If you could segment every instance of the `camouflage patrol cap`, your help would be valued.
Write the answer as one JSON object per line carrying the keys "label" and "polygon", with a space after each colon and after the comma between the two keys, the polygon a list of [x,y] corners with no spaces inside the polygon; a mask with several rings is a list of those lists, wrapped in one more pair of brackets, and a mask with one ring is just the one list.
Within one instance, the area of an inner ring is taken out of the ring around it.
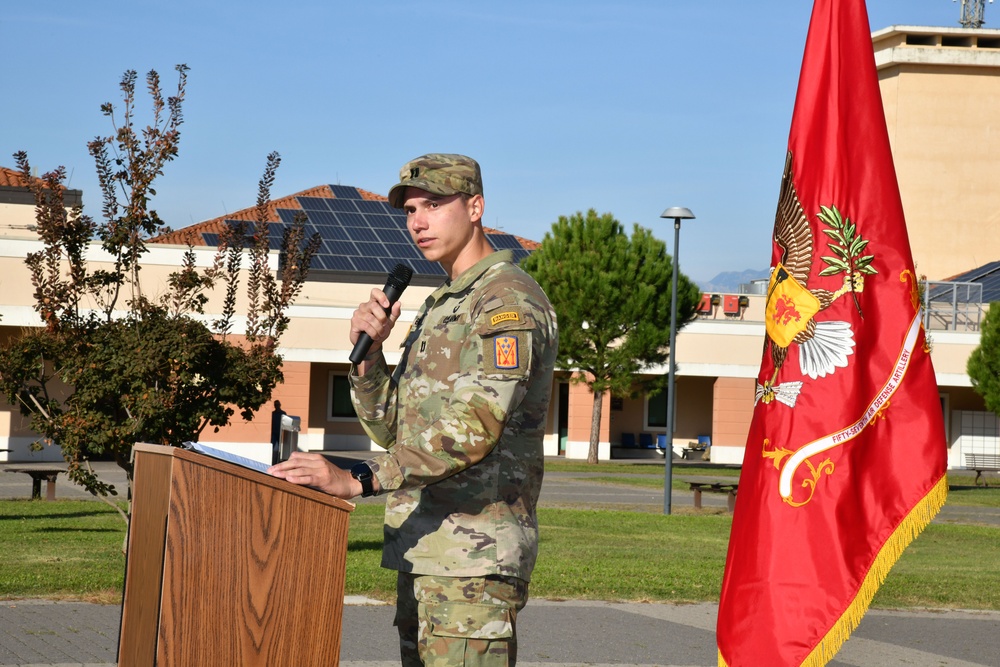
{"label": "camouflage patrol cap", "polygon": [[483,194],[482,178],[479,164],[471,158],[456,154],[439,154],[435,153],[421,156],[406,163],[400,170],[400,182],[391,188],[388,195],[389,204],[395,208],[403,208],[405,188],[412,187],[431,193],[445,196],[460,193],[470,195]]}

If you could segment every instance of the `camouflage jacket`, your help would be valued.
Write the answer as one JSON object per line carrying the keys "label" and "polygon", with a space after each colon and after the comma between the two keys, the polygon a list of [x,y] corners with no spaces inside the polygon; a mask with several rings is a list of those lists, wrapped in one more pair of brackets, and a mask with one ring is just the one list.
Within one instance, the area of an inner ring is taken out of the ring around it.
{"label": "camouflage jacket", "polygon": [[401,360],[391,376],[383,358],[362,377],[351,375],[355,411],[373,440],[388,451],[368,461],[384,491],[392,491],[386,502],[382,567],[420,574],[452,576],[507,575],[529,580],[537,555],[538,532],[536,510],[543,474],[543,442],[558,342],[555,313],[543,291],[531,277],[513,264],[510,251],[492,254],[428,296],[404,342]]}

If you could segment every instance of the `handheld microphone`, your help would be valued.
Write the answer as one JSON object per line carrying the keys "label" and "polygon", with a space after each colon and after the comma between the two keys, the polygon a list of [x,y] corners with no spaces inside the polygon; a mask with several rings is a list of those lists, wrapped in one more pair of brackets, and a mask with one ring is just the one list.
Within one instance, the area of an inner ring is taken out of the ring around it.
{"label": "handheld microphone", "polygon": [[[400,263],[396,265],[388,276],[383,290],[389,301],[389,307],[384,311],[389,314],[393,305],[399,298],[409,283],[413,273],[412,269]],[[349,358],[353,364],[358,365],[364,360],[373,342],[372,338],[367,333],[361,332]]]}

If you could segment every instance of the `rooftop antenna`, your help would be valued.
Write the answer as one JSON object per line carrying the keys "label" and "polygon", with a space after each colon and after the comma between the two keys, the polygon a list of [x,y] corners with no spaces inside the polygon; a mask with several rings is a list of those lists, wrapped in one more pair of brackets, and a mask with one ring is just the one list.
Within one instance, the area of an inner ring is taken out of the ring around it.
{"label": "rooftop antenna", "polygon": [[[985,0],[961,0],[961,16],[959,23],[966,28],[980,28],[984,23],[984,16]],[[991,4],[994,0],[988,0]]]}

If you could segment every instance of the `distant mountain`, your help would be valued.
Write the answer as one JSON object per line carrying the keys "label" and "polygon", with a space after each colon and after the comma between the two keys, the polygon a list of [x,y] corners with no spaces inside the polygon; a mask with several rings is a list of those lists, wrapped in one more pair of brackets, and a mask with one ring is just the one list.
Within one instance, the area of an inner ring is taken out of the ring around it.
{"label": "distant mountain", "polygon": [[761,280],[769,278],[769,269],[758,270],[748,269],[741,272],[732,271],[720,273],[706,283],[698,283],[703,292],[728,293],[733,294],[738,293],[740,285],[756,280]]}

